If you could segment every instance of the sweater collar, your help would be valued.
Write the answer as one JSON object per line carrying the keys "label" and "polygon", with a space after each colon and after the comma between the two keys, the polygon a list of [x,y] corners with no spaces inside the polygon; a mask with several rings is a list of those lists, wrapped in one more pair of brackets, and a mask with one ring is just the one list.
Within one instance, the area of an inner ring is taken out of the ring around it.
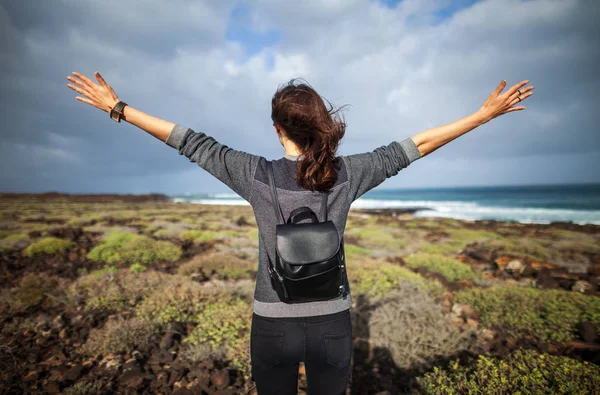
{"label": "sweater collar", "polygon": [[283,158],[293,161],[296,161],[302,158],[302,155],[285,155]]}

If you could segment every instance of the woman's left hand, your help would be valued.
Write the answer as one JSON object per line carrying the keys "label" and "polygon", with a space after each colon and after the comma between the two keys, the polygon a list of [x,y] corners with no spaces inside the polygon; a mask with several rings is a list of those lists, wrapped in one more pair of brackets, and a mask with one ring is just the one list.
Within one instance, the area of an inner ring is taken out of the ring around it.
{"label": "woman's left hand", "polygon": [[84,96],[84,97],[77,96],[76,99],[80,101],[91,105],[99,109],[109,113],[115,105],[120,101],[113,89],[109,86],[98,72],[95,72],[95,76],[99,83],[99,85],[80,73],[72,72],[73,75],[79,79],[69,76],[66,79],[78,85],[67,84],[68,87]]}
{"label": "woman's left hand", "polygon": [[506,87],[506,80],[503,80],[490,95],[478,111],[481,116],[482,124],[486,123],[491,120],[499,116],[510,112],[524,110],[524,106],[520,105],[520,103],[533,94],[533,86],[524,87],[529,81],[525,80],[511,87],[508,91],[501,93],[501,91]]}

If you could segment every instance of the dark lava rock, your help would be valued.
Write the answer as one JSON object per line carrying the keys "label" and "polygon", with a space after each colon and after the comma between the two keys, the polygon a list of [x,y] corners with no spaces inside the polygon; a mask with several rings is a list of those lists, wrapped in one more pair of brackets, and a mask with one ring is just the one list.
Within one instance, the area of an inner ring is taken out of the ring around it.
{"label": "dark lava rock", "polygon": [[136,369],[131,369],[124,372],[119,379],[120,385],[136,389],[140,389],[144,386],[145,374],[138,368],[134,368]]}
{"label": "dark lava rock", "polygon": [[84,369],[83,366],[79,365],[75,365],[69,369],[64,373],[64,376],[66,380],[75,381],[80,377]]}
{"label": "dark lava rock", "polygon": [[173,338],[175,334],[171,331],[167,331],[165,335],[163,337],[160,342],[160,346],[159,346],[161,350],[167,350],[171,348],[174,342]]}
{"label": "dark lava rock", "polygon": [[221,390],[229,386],[230,382],[230,377],[228,369],[225,368],[214,372],[211,377],[211,379],[214,385],[217,389]]}
{"label": "dark lava rock", "polygon": [[246,217],[241,216],[236,220],[236,224],[239,226],[249,225],[248,224],[248,223],[245,218]]}
{"label": "dark lava rock", "polygon": [[536,271],[535,270],[531,265],[532,264],[526,264],[520,274],[524,277],[533,277]]}
{"label": "dark lava rock", "polygon": [[586,343],[595,343],[598,338],[598,334],[597,330],[595,326],[592,322],[588,321],[581,323],[577,326],[579,326],[578,330],[581,337]]}
{"label": "dark lava rock", "polygon": [[466,248],[464,251],[465,254],[474,259],[478,261],[488,261],[492,260],[492,255],[490,251],[483,250],[479,250],[474,248]]}
{"label": "dark lava rock", "polygon": [[536,281],[537,286],[541,288],[558,288],[558,284],[556,280],[552,277],[551,272],[548,268],[544,267],[542,267],[540,271],[538,273]]}
{"label": "dark lava rock", "polygon": [[51,236],[67,239],[72,241],[76,241],[79,237],[83,235],[82,229],[78,227],[60,227],[49,230],[48,233]]}

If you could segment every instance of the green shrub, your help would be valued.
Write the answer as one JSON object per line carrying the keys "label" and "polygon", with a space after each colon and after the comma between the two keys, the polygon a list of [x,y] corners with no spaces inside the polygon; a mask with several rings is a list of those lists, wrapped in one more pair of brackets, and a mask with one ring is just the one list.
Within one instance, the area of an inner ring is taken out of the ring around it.
{"label": "green shrub", "polygon": [[147,268],[147,267],[138,263],[134,263],[134,264],[130,266],[130,270],[136,273],[142,272],[148,269]]}
{"label": "green shrub", "polygon": [[462,333],[451,325],[451,319],[443,313],[441,305],[437,302],[417,284],[401,283],[398,287],[389,293],[370,314],[369,323],[369,335],[376,348],[380,350],[384,355],[389,352],[395,364],[402,368],[420,369],[427,368],[437,357],[450,355],[469,346],[469,332]]}
{"label": "green shrub", "polygon": [[363,293],[372,298],[384,297],[388,292],[397,287],[400,282],[419,285],[424,289],[430,292],[434,297],[439,298],[444,294],[445,289],[438,281],[432,280],[428,280],[406,268],[391,263],[374,261],[378,263],[355,267],[348,270],[349,281],[351,282],[351,288],[353,293]]}
{"label": "green shrub", "polygon": [[434,243],[425,243],[419,247],[419,251],[427,253],[446,255],[453,255],[459,253],[466,245],[474,242],[498,239],[503,237],[493,232],[482,230],[476,230],[460,228],[456,229],[452,228],[445,228],[444,230],[450,235],[446,238]]}
{"label": "green shrub", "polygon": [[148,265],[160,260],[171,261],[179,260],[182,254],[181,248],[167,241],[158,241],[146,236],[139,235],[127,232],[113,231],[108,234],[102,241],[102,243],[90,251],[87,255],[89,259],[97,262],[114,263],[129,265],[136,263]]}
{"label": "green shrub", "polygon": [[19,244],[25,244],[20,247],[24,247],[29,239],[29,235],[22,233],[13,234],[1,235],[0,240],[0,251],[9,251],[13,250],[17,248]]}
{"label": "green shrub", "polygon": [[374,226],[363,226],[355,227],[346,231],[346,234],[350,236],[358,237],[361,245],[377,247],[383,247],[397,249],[404,247],[407,243],[405,238],[401,237],[401,234],[394,229],[384,228],[380,225]]}
{"label": "green shrub", "polygon": [[1,301],[7,303],[7,307],[11,310],[16,310],[28,307],[40,303],[46,294],[50,296],[49,304],[53,304],[55,298],[59,296],[62,289],[60,279],[51,275],[40,273],[35,274],[31,273],[27,273],[20,279],[18,284],[15,288],[3,290]]}
{"label": "green shrub", "polygon": [[203,344],[211,345],[211,351],[223,349],[227,359],[231,361],[234,367],[246,372],[250,361],[247,348],[250,330],[250,318],[252,313],[251,304],[239,297],[223,297],[218,300],[205,304],[197,319],[197,324],[195,328],[183,342],[195,346]]}
{"label": "green shrub", "polygon": [[194,229],[181,232],[179,237],[184,240],[192,240],[200,242],[211,242],[217,240],[223,239],[229,236],[227,233],[210,230],[197,230]]}
{"label": "green shrub", "polygon": [[40,240],[29,245],[24,251],[24,255],[30,257],[45,254],[53,254],[60,253],[71,248],[76,247],[74,243],[70,241],[54,237],[47,237]]}
{"label": "green shrub", "polygon": [[558,255],[552,248],[553,241],[524,237],[516,239],[508,239],[490,240],[484,243],[484,248],[498,250],[502,251],[503,254],[519,257],[527,257],[538,260],[546,261],[553,260],[554,257]]}
{"label": "green shrub", "polygon": [[172,276],[172,280],[150,294],[136,309],[137,315],[142,318],[167,324],[172,322],[197,323],[199,314],[203,310],[204,304],[215,299],[214,291],[208,290],[198,283],[184,278],[180,276]]}
{"label": "green shrub", "polygon": [[412,268],[415,269],[422,267],[429,271],[438,273],[444,277],[449,281],[454,282],[465,279],[474,279],[480,277],[480,273],[473,271],[471,267],[453,258],[440,255],[423,253],[407,255],[404,259],[407,265]]}
{"label": "green shrub", "polygon": [[118,311],[128,306],[134,306],[139,303],[149,294],[156,291],[157,287],[163,286],[167,282],[168,276],[154,271],[147,271],[143,273],[137,273],[124,269],[119,270],[111,266],[92,272],[79,278],[68,287],[67,294],[73,306],[77,307],[83,304],[86,311]]}
{"label": "green shrub", "polygon": [[344,252],[347,258],[350,259],[360,259],[360,258],[368,255],[372,252],[370,249],[362,247],[352,244],[345,244],[344,247]]}
{"label": "green shrub", "polygon": [[475,363],[468,366],[459,366],[458,360],[454,361],[447,370],[443,370],[435,367],[433,371],[418,379],[423,394],[439,395],[456,394],[533,394],[589,394],[596,393],[600,387],[600,368],[587,362],[581,362],[567,357],[542,354],[532,350],[524,350],[518,349],[505,360],[480,355]]}
{"label": "green shrub", "polygon": [[532,335],[543,341],[566,341],[578,339],[576,327],[579,322],[592,321],[596,326],[600,326],[600,298],[562,290],[551,290],[531,288],[519,286],[507,286],[505,287],[493,287],[485,289],[467,289],[459,291],[455,297],[455,302],[470,304],[474,310],[481,313],[480,321],[483,325],[500,329],[510,336],[517,338],[528,335]]}
{"label": "green shrub", "polygon": [[103,377],[98,379],[83,379],[77,382],[71,386],[65,389],[63,393],[66,395],[78,395],[99,394],[103,393],[107,387],[107,383]]}
{"label": "green shrub", "polygon": [[190,276],[194,274],[202,273],[207,277],[214,275],[220,278],[227,279],[240,279],[250,277],[251,274],[256,271],[256,263],[248,260],[241,259],[234,255],[216,252],[198,255],[179,267],[178,274],[186,276]]}
{"label": "green shrub", "polygon": [[141,348],[150,345],[152,337],[158,333],[161,326],[157,323],[136,318],[123,321],[113,320],[109,321],[101,328],[92,330],[86,342],[79,351],[83,354],[91,356],[113,354],[125,351],[130,352],[137,348]]}

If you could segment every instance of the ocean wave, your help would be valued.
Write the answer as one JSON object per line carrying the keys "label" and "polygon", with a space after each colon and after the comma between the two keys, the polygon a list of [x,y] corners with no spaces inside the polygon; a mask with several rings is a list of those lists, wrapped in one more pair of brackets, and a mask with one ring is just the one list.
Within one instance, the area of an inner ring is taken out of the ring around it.
{"label": "ocean wave", "polygon": [[600,225],[600,210],[580,210],[545,208],[523,207],[506,207],[481,205],[475,202],[447,201],[429,201],[419,200],[409,201],[391,200],[359,199],[353,203],[352,207],[370,209],[394,208],[401,209],[422,209],[415,212],[415,217],[441,217],[475,221],[485,219],[504,221],[517,221],[523,223],[531,223],[548,224],[554,221],[572,222],[578,224],[593,224]]}
{"label": "ocean wave", "polygon": [[[572,222],[578,224],[591,224],[600,225],[600,210],[579,210],[524,207],[509,207],[481,205],[475,202],[461,201],[396,200],[372,199],[361,198],[352,203],[351,208],[370,209],[416,209],[414,216],[419,217],[436,217],[451,218],[470,221],[482,220],[515,221],[522,223],[528,223],[547,224],[558,221],[565,222]],[[236,195],[228,194],[221,194],[227,197],[213,198],[173,198],[172,202],[189,202],[198,204],[217,205],[249,205],[249,203]]]}

